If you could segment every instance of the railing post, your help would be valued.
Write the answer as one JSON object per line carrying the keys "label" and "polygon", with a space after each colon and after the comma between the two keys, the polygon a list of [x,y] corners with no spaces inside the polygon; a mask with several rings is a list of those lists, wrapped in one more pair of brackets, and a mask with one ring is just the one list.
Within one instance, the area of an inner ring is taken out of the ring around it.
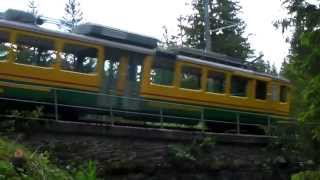
{"label": "railing post", "polygon": [[271,118],[269,114],[268,119],[268,128],[267,126],[268,131],[268,135],[271,135]]}
{"label": "railing post", "polygon": [[203,133],[205,131],[205,127],[204,116],[204,110],[202,107],[201,112],[201,116],[200,123],[202,123],[201,130]]}
{"label": "railing post", "polygon": [[237,134],[240,134],[240,114],[238,113],[236,114],[237,124]]}
{"label": "railing post", "polygon": [[160,108],[160,127],[163,128],[163,121],[164,123],[163,114],[163,110],[161,106]]}
{"label": "railing post", "polygon": [[58,101],[56,89],[53,90],[54,94],[54,106],[55,116],[55,120],[56,120],[60,119],[58,117]]}
{"label": "railing post", "polygon": [[114,97],[110,96],[110,103],[109,108],[110,114],[111,126],[115,125],[114,124],[113,113],[113,109],[112,105],[113,101],[112,102],[113,99],[112,98]]}

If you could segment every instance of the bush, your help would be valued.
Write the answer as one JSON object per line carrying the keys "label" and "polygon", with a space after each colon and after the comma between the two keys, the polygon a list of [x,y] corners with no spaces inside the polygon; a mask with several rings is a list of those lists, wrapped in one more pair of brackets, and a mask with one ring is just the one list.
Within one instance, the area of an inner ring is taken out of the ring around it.
{"label": "bush", "polygon": [[90,161],[89,160],[88,164],[79,169],[75,174],[75,179],[78,180],[95,180],[97,179],[96,174],[96,166],[94,162]]}
{"label": "bush", "polygon": [[297,174],[292,175],[291,180],[320,180],[320,171],[304,171],[302,172],[301,172]]}
{"label": "bush", "polygon": [[[20,145],[13,143],[8,140],[4,140],[0,138],[0,180],[4,179],[31,180],[40,180],[44,179],[49,180],[96,180],[96,167],[94,162],[90,161],[84,166],[76,170],[73,176],[65,170],[60,169],[51,163],[49,159],[49,155],[47,152],[39,153],[32,153],[24,147]],[[23,152],[23,158],[24,160],[21,166],[16,166],[14,159],[16,155],[17,151]]]}
{"label": "bush", "polygon": [[[22,146],[11,142],[8,140],[4,140],[0,138],[0,179],[12,179],[35,180],[41,179],[54,180],[58,179],[61,180],[72,180],[73,178],[66,172],[58,168],[49,162],[49,158],[47,153],[32,153]],[[18,148],[23,153],[23,157],[24,161],[23,160],[22,166],[16,166],[13,160]]]}

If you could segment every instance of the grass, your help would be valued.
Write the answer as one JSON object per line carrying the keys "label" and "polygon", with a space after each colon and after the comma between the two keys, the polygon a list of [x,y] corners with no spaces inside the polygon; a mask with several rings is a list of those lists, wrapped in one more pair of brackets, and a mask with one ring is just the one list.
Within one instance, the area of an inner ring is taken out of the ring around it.
{"label": "grass", "polygon": [[[55,179],[64,180],[73,180],[72,176],[67,172],[58,168],[49,161],[48,153],[38,153],[29,151],[26,147],[23,146],[10,141],[10,140],[0,137],[0,180],[4,179],[19,180],[57,180]],[[14,157],[19,154],[23,154],[23,158],[23,162],[18,167],[17,163],[14,163]]]}

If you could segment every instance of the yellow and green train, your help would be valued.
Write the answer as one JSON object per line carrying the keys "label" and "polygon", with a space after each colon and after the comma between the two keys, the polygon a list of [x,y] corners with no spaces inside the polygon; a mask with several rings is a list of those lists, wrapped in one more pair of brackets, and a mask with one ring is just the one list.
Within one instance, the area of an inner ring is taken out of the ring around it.
{"label": "yellow and green train", "polygon": [[[159,113],[159,107],[166,115],[191,118],[198,117],[199,111],[187,108],[183,105],[190,105],[201,108],[203,118],[208,122],[217,120],[218,121],[232,122],[239,121],[246,123],[266,124],[268,120],[276,121],[288,119],[290,106],[290,82],[285,79],[254,71],[230,57],[215,53],[206,53],[202,51],[189,48],[179,48],[167,50],[158,49],[156,39],[92,24],[80,25],[74,33],[66,33],[46,29],[35,25],[6,20],[0,20],[0,95],[3,99],[0,107],[9,106],[10,102],[4,99],[16,99],[49,102],[54,101],[53,88],[58,95],[59,104],[107,109],[111,106],[115,109],[144,113]],[[61,107],[61,112],[69,113],[85,113],[84,109],[80,111]],[[115,95],[111,99],[107,96],[100,96],[96,94]],[[189,124],[186,120],[181,119],[177,122]],[[167,121],[175,121],[174,118],[167,118]]]}

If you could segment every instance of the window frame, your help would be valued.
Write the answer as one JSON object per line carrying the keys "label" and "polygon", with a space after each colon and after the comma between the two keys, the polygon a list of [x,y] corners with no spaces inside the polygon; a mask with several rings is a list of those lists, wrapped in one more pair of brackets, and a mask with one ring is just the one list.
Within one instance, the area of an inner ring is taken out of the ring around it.
{"label": "window frame", "polygon": [[[96,75],[102,73],[103,69],[101,69],[101,66],[103,66],[104,56],[104,50],[101,45],[101,47],[97,45],[91,44],[87,44],[81,41],[77,41],[68,39],[63,39],[65,40],[58,39],[60,40],[57,44],[58,48],[57,49],[58,53],[57,58],[58,56],[58,63],[56,64],[57,68],[64,72],[71,73],[89,75]],[[76,71],[67,70],[62,68],[62,59],[60,53],[63,53],[65,43],[66,44],[71,44],[75,45],[84,46],[92,48],[95,48],[97,51],[97,59],[96,66],[94,71],[89,73]]]}
{"label": "window frame", "polygon": [[[289,101],[289,86],[284,84],[279,84],[278,87],[278,97],[279,95],[278,100],[281,105],[282,104],[287,104]],[[281,96],[281,90],[283,86],[285,90],[286,95],[285,93],[286,97],[285,101],[282,101]]]}
{"label": "window frame", "polygon": [[[210,94],[221,95],[226,95],[228,92],[228,74],[229,76],[228,72],[220,70],[207,68],[209,69],[206,70],[205,85],[205,92]],[[224,89],[223,93],[208,91],[208,82],[209,78],[208,77],[210,72],[218,73],[222,73],[224,76]]]}
{"label": "window frame", "polygon": [[[142,82],[143,76],[144,60],[146,57],[146,55],[145,54],[129,51],[126,54],[126,55],[128,59],[127,68],[128,68],[126,74],[127,72],[127,77],[126,81],[133,83],[139,84]],[[129,69],[133,67],[134,69],[134,71],[130,71],[133,69]],[[133,72],[135,74],[129,74]]]}
{"label": "window frame", "polygon": [[[254,95],[254,97],[253,98],[257,101],[264,101],[264,102],[268,100],[268,86],[269,82],[264,80],[256,79],[255,80]],[[265,99],[263,99],[257,98],[257,82],[259,81],[265,83]]]}
{"label": "window frame", "polygon": [[[250,81],[254,80],[250,77],[245,76],[243,75],[235,74],[231,74],[230,79],[230,84],[229,91],[230,97],[239,98],[245,99],[249,99],[251,94],[250,91]],[[247,80],[246,86],[245,89],[245,96],[234,95],[232,89],[233,89],[233,85],[232,81],[233,77],[239,77]]]}
{"label": "window frame", "polygon": [[12,56],[12,62],[17,65],[28,66],[36,67],[40,68],[49,69],[54,69],[56,64],[59,62],[60,62],[59,51],[58,38],[46,36],[42,34],[37,34],[29,32],[21,31],[16,31],[13,36],[14,36],[12,43],[17,46],[17,40],[19,36],[23,35],[35,38],[40,38],[50,40],[54,41],[53,42],[53,48],[55,51],[56,57],[53,61],[53,63],[49,66],[41,66],[30,64],[25,64],[16,62],[17,58],[17,53],[13,52],[12,48],[11,50],[13,55]]}
{"label": "window frame", "polygon": [[[205,70],[203,66],[193,64],[189,63],[181,62],[178,64],[175,65],[178,66],[179,72],[179,78],[177,80],[177,84],[178,88],[182,89],[183,90],[191,91],[195,91],[199,92],[204,90],[203,84],[204,86],[204,84]],[[194,68],[199,69],[201,74],[200,78],[199,79],[199,85],[200,85],[199,89],[195,89],[187,88],[181,86],[182,84],[182,78],[183,72],[182,74],[183,67]]]}
{"label": "window frame", "polygon": [[156,56],[152,59],[149,72],[148,77],[149,75],[149,84],[152,85],[163,87],[171,87],[171,88],[175,86],[176,84],[176,73],[178,65],[179,62],[174,59],[172,59],[173,63],[172,76],[172,81],[170,85],[165,84],[161,84],[152,82],[152,73],[151,75],[153,68],[154,70],[153,66],[156,61]]}
{"label": "window frame", "polygon": [[[103,71],[104,77],[106,77],[112,79],[116,81],[119,78],[120,64],[121,57],[118,57],[113,59],[109,58],[107,58],[105,57],[104,59],[102,73]],[[108,63],[108,67],[106,70],[106,63]],[[115,59],[116,59],[117,60],[113,60]]]}
{"label": "window frame", "polygon": [[[12,46],[14,43],[14,33],[8,29],[2,28],[0,28],[0,32],[1,31],[5,33],[8,33],[8,41]],[[11,46],[9,49],[8,57],[6,59],[2,60],[0,60],[0,63],[3,63],[12,62],[13,59],[14,61],[13,56],[13,52]]]}

